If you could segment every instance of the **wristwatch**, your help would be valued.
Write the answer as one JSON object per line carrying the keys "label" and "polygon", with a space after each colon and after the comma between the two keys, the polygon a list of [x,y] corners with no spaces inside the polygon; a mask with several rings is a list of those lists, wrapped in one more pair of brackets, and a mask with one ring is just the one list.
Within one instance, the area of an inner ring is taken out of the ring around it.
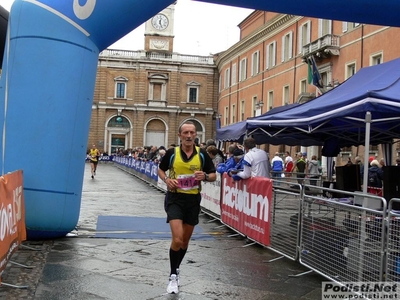
{"label": "wristwatch", "polygon": [[166,181],[166,180],[170,177],[166,176],[165,176],[163,180],[165,183]]}
{"label": "wristwatch", "polygon": [[209,179],[209,173],[208,175],[205,171],[204,174],[205,178],[204,181],[208,181]]}

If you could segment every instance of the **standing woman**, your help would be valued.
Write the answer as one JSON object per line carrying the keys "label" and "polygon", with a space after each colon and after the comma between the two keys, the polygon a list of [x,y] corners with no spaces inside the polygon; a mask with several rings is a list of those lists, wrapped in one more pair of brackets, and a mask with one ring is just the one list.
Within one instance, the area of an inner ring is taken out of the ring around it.
{"label": "standing woman", "polygon": [[91,169],[91,178],[94,179],[95,174],[96,176],[96,172],[98,161],[98,157],[99,159],[100,153],[98,149],[97,149],[95,144],[93,144],[91,149],[89,150],[89,154]]}
{"label": "standing woman", "polygon": [[318,182],[320,176],[319,167],[319,163],[318,163],[316,155],[313,155],[307,166],[308,170],[308,175],[310,180],[310,184],[316,186]]}
{"label": "standing woman", "polygon": [[[178,133],[181,142],[180,146],[168,149],[159,166],[158,175],[166,184],[168,189],[165,204],[165,208],[167,215],[167,221],[170,225],[172,235],[172,239],[169,251],[170,265],[170,272],[169,283],[166,291],[170,294],[179,292],[179,268],[185,254],[195,226],[199,223],[199,219],[201,195],[201,181],[207,181],[211,182],[216,180],[216,171],[212,160],[204,149],[199,147],[195,146],[195,139],[197,135],[196,128],[193,122],[187,121],[180,126]],[[169,170],[168,177],[165,173]]]}

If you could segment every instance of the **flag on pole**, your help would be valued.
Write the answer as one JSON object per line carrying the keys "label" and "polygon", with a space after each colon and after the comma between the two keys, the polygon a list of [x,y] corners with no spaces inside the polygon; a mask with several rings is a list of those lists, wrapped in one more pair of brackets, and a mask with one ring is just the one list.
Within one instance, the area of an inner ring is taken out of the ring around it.
{"label": "flag on pole", "polygon": [[216,129],[220,129],[221,127],[221,123],[220,118],[222,117],[218,116],[216,118]]}
{"label": "flag on pole", "polygon": [[308,84],[311,84],[313,80],[313,74],[311,64],[309,60],[310,59],[307,59],[308,67]]}
{"label": "flag on pole", "polygon": [[323,88],[323,84],[321,76],[316,65],[316,64],[315,60],[313,56],[311,56],[310,55],[309,60],[311,64],[312,70],[312,79],[313,85],[319,88]]}

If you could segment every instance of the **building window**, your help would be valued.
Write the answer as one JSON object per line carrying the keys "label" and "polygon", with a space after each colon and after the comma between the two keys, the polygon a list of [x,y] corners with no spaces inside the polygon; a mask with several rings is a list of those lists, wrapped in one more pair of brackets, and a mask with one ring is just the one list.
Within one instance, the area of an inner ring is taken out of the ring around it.
{"label": "building window", "polygon": [[114,78],[115,86],[115,98],[125,99],[126,97],[126,92],[128,79],[124,77],[120,76],[121,77]]}
{"label": "building window", "polygon": [[125,96],[126,84],[121,82],[117,82],[116,89],[116,98],[125,98]]}
{"label": "building window", "polygon": [[352,147],[343,147],[342,149],[341,147],[341,152],[346,152],[346,153],[350,152],[351,154],[352,150]]}
{"label": "building window", "polygon": [[167,97],[167,91],[168,75],[164,74],[156,73],[152,74],[150,74],[148,78],[149,80],[149,87],[148,98],[149,100],[158,101],[166,101]]}
{"label": "building window", "polygon": [[240,61],[239,77],[239,81],[243,81],[246,80],[247,76],[247,58],[245,58]]}
{"label": "building window", "polygon": [[225,74],[224,87],[226,89],[230,87],[230,68],[228,68],[225,70]]}
{"label": "building window", "polygon": [[259,72],[259,51],[257,51],[253,53],[252,58],[252,67],[251,72],[252,76],[257,75]]}
{"label": "building window", "polygon": [[369,151],[372,152],[378,152],[378,145],[370,145],[369,147]]}
{"label": "building window", "polygon": [[189,93],[188,102],[193,103],[197,103],[198,97],[198,89],[194,87],[190,87],[189,89]]}
{"label": "building window", "polygon": [[289,86],[284,86],[283,91],[283,101],[282,105],[288,105],[290,100],[290,91]]}
{"label": "building window", "polygon": [[236,105],[234,104],[232,105],[231,116],[231,122],[232,124],[236,123]]}
{"label": "building window", "polygon": [[269,69],[275,66],[276,64],[276,41],[274,41],[267,46],[266,61],[266,69]]}
{"label": "building window", "polygon": [[346,75],[345,73],[346,79],[347,79],[353,76],[356,72],[356,65],[353,61],[353,63],[350,63],[346,65]]}
{"label": "building window", "polygon": [[229,114],[229,108],[227,107],[225,107],[225,111],[224,118],[225,116],[224,120],[224,124],[225,126],[229,124],[228,120]]}
{"label": "building window", "polygon": [[380,53],[378,54],[372,55],[370,59],[370,64],[371,66],[376,65],[383,63],[383,57],[382,53]]}
{"label": "building window", "polygon": [[243,121],[245,118],[245,102],[243,99],[240,104],[240,121]]}
{"label": "building window", "polygon": [[343,22],[342,25],[342,31],[345,32],[350,31],[360,26],[360,23],[348,22]]}
{"label": "building window", "polygon": [[130,128],[130,124],[128,120],[124,117],[120,116],[116,116],[112,118],[111,118],[107,125],[108,127],[121,128]]}
{"label": "building window", "polygon": [[323,87],[331,86],[334,85],[332,81],[332,67],[330,64],[326,64],[326,65],[319,67],[318,69],[320,73]]}
{"label": "building window", "polygon": [[292,51],[293,45],[292,40],[293,34],[294,33],[290,32],[289,33],[283,36],[282,39],[282,62],[287,61],[292,58]]}
{"label": "building window", "polygon": [[220,93],[222,90],[222,75],[219,76],[218,89]]}
{"label": "building window", "polygon": [[312,22],[308,21],[307,22],[301,25],[299,29],[300,30],[299,37],[299,53],[302,53],[302,48],[311,42],[311,23]]}
{"label": "building window", "polygon": [[331,34],[332,32],[332,20],[320,19],[318,21],[318,37],[320,38],[328,34]]}
{"label": "building window", "polygon": [[269,110],[273,109],[274,107],[274,93],[273,91],[269,91],[268,94],[268,104]]}
{"label": "building window", "polygon": [[253,112],[253,117],[257,116],[258,114],[258,106],[257,102],[258,104],[257,96],[253,96],[252,100]]}
{"label": "building window", "polygon": [[306,93],[307,91],[307,80],[305,79],[303,80],[301,80],[300,83],[300,94],[302,93]]}
{"label": "building window", "polygon": [[231,81],[232,85],[235,85],[236,84],[237,76],[237,66],[235,62],[232,66],[232,76]]}
{"label": "building window", "polygon": [[322,84],[323,87],[327,87],[330,82],[329,77],[327,72],[320,72]]}
{"label": "building window", "polygon": [[198,103],[199,101],[199,93],[200,83],[193,81],[192,81],[187,84],[187,102],[192,103]]}

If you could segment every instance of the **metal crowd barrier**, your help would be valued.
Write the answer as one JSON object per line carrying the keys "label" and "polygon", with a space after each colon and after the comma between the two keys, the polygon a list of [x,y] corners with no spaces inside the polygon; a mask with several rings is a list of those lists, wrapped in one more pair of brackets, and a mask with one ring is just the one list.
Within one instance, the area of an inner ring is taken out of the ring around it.
{"label": "metal crowd barrier", "polygon": [[300,234],[299,230],[301,198],[302,189],[301,185],[286,181],[274,181],[273,186],[273,193],[271,213],[270,244],[267,248],[284,256],[295,261],[298,257],[297,246],[299,242]]}
{"label": "metal crowd barrier", "polygon": [[[385,267],[386,281],[391,282],[396,282],[400,281],[400,211],[396,209],[400,208],[400,199],[394,198],[390,200],[388,208],[388,217],[386,221],[387,229],[387,255]],[[395,208],[396,210],[392,209]]]}
{"label": "metal crowd barrier", "polygon": [[[293,276],[299,276],[313,271],[332,281],[342,284],[346,282],[396,282],[400,280],[400,212],[392,209],[400,206],[400,199],[391,199],[388,207],[385,198],[374,195],[357,192],[350,192],[312,185],[301,185],[297,183],[296,177],[282,177],[282,180],[274,180],[270,224],[270,245],[265,247],[285,257],[299,262],[311,271]],[[118,167],[140,178],[141,174],[125,163],[119,162]],[[154,184],[152,180],[146,179],[147,183]]]}
{"label": "metal crowd barrier", "polygon": [[[302,222],[300,226],[301,237],[299,247],[300,255],[299,262],[310,269],[333,281],[340,283],[347,282],[361,281],[378,282],[384,279],[385,238],[384,223],[386,208],[386,200],[380,197],[358,193],[353,193],[325,188],[313,188],[314,194],[310,194],[311,186],[305,186],[304,190],[302,210]],[[340,198],[325,198],[324,195],[338,195],[339,192]]]}
{"label": "metal crowd barrier", "polygon": [[[321,174],[314,178],[310,178],[307,174],[294,172],[283,172],[281,173],[285,176],[281,178],[279,178],[279,181],[282,181],[294,183],[312,185],[318,186],[322,186],[323,179],[323,175]],[[304,175],[304,177],[302,178],[297,178],[298,175]]]}

